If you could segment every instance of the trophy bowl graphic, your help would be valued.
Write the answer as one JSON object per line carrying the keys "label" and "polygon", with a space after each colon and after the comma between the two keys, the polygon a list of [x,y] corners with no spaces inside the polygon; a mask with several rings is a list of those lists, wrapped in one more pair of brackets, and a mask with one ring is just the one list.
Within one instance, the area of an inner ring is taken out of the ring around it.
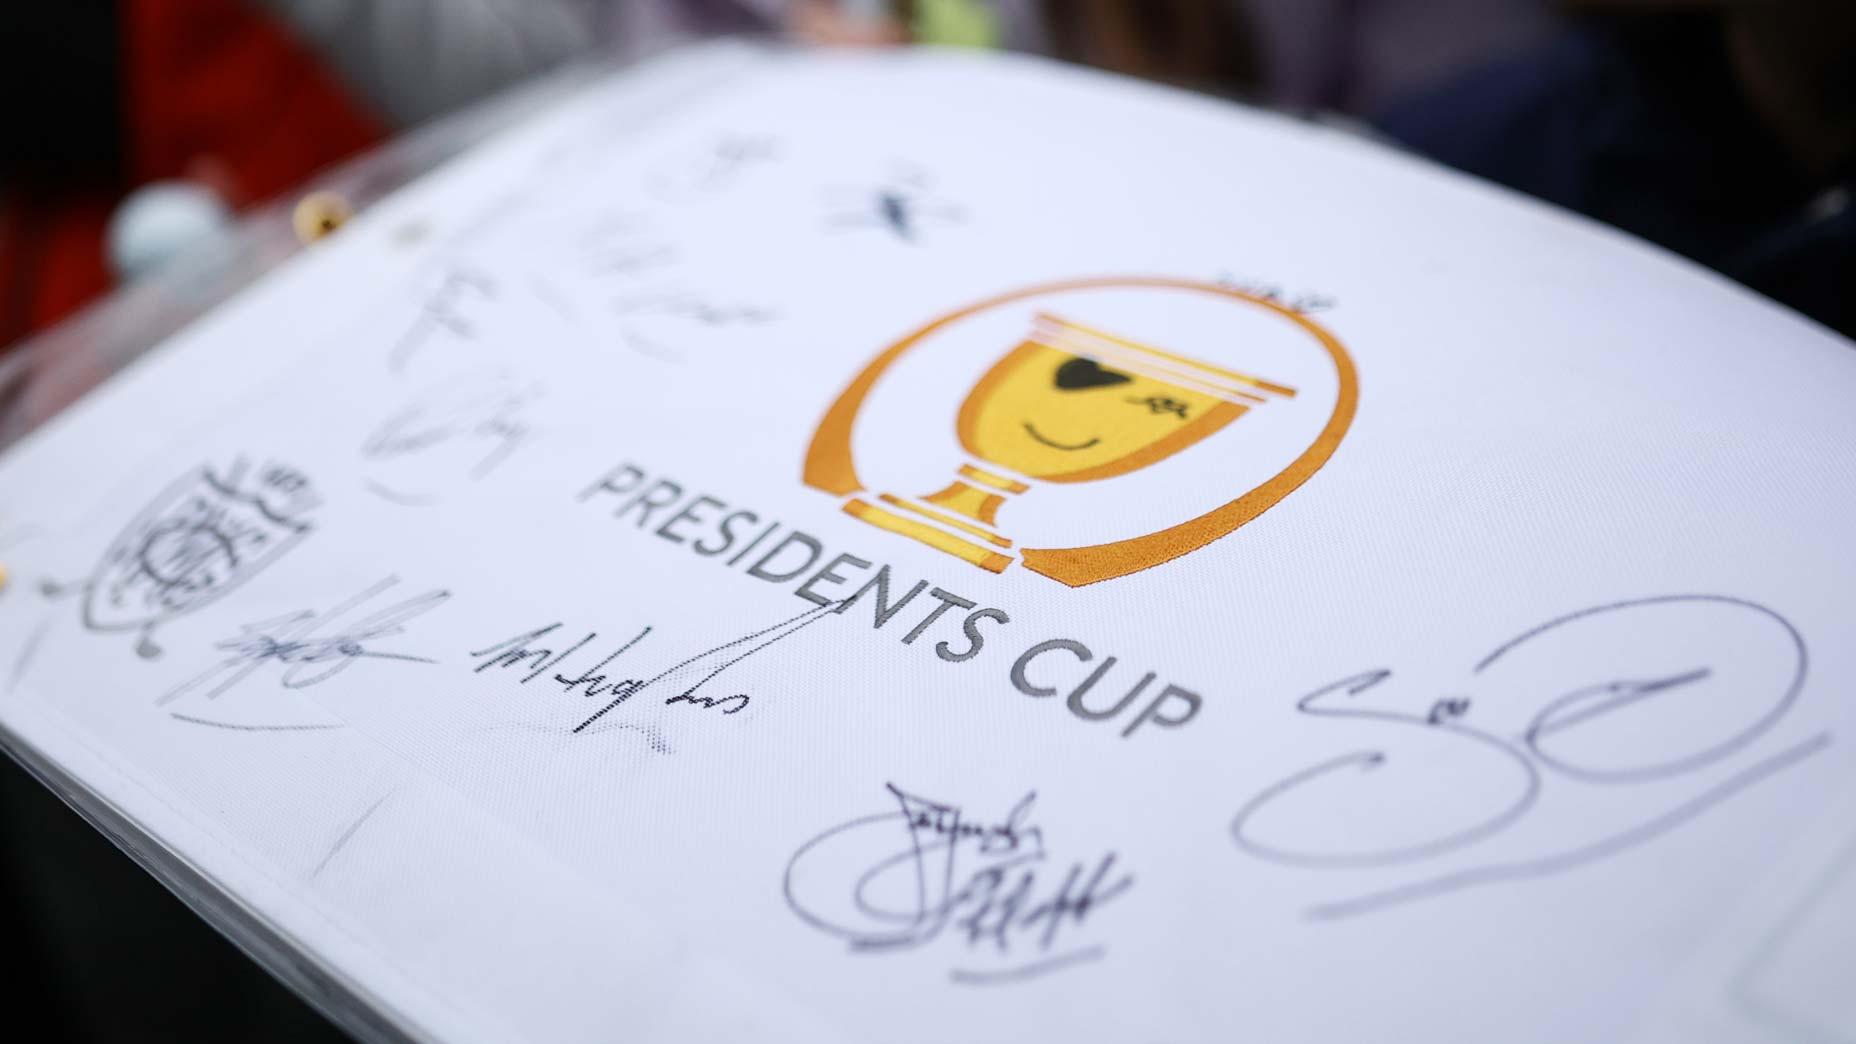
{"label": "trophy bowl graphic", "polygon": [[[1172,280],[1088,280],[1007,295],[937,322],[888,349],[853,382],[820,424],[806,462],[805,482],[816,489],[848,495],[842,510],[871,526],[914,540],[996,574],[1021,559],[1026,567],[1074,586],[1132,572],[1190,551],[1236,528],[1290,492],[1324,463],[1351,422],[1355,395],[1352,365],[1338,343],[1299,313],[1230,288]],[[1205,515],[1132,539],[1078,548],[1020,549],[1010,534],[1013,504],[1040,486],[1101,485],[1108,500],[1122,487],[1109,481],[1147,469],[1211,439],[1255,411],[1299,408],[1297,387],[1283,379],[1271,379],[1191,357],[1123,328],[1111,329],[1050,308],[1026,309],[1029,321],[966,392],[953,417],[954,435],[968,461],[949,461],[954,476],[942,488],[911,492],[866,490],[850,459],[849,427],[874,383],[897,358],[946,325],[998,305],[1066,289],[1131,286],[1219,295],[1276,322],[1290,320],[1292,342],[1319,350],[1312,364],[1331,362],[1339,391],[1325,426],[1307,449],[1262,485]]]}

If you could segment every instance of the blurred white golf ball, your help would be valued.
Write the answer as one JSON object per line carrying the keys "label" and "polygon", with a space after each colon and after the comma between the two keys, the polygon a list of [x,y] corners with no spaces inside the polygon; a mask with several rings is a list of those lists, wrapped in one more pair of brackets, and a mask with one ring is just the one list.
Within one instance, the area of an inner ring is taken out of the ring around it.
{"label": "blurred white golf ball", "polygon": [[116,274],[125,281],[142,277],[189,248],[224,231],[231,226],[232,213],[223,200],[210,189],[197,182],[175,180],[149,183],[133,192],[117,208],[111,217],[107,238],[109,259]]}

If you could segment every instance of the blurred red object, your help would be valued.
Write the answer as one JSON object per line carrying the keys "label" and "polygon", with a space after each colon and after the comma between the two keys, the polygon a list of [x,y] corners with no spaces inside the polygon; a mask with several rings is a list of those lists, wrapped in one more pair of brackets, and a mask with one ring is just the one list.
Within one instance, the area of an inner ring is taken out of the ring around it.
{"label": "blurred red object", "polygon": [[104,231],[111,211],[125,192],[155,179],[188,178],[208,183],[236,208],[281,193],[319,169],[369,147],[385,135],[384,123],[360,107],[308,52],[264,16],[238,0],[118,0],[116,45],[121,55],[123,183],[108,187],[6,187],[0,198],[0,352],[32,332],[60,320],[112,284],[104,252]]}

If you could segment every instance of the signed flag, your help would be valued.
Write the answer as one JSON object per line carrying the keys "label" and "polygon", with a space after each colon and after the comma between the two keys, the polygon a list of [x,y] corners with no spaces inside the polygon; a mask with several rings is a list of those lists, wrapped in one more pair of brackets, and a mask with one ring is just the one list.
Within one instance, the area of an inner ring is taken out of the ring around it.
{"label": "signed flag", "polygon": [[1722,278],[1612,231],[1330,129],[1032,59],[970,54],[819,55],[721,46],[613,76],[407,186],[178,335],[0,458],[0,738],[268,964],[362,1037],[479,1041],[1562,1040],[1731,1041],[1856,1035],[1856,1008],[1836,972],[1856,965],[1855,702],[1856,352],[1848,342]]}

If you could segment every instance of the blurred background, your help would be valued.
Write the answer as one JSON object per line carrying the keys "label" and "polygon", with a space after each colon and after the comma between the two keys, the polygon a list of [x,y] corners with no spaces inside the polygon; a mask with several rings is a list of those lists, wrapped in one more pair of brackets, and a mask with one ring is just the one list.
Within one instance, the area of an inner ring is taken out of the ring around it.
{"label": "blurred background", "polygon": [[[621,60],[714,34],[780,34],[821,46],[937,45],[1025,50],[1332,122],[1596,218],[1687,256],[1851,336],[1856,336],[1856,0],[902,0],[10,0],[0,6],[0,99],[9,141],[0,154],[0,352],[220,234],[243,212],[400,133],[559,67],[587,59]],[[0,989],[12,1014],[45,1016],[50,1040],[341,1040],[339,1033],[247,961],[16,766],[0,764],[0,935],[17,969]]]}

